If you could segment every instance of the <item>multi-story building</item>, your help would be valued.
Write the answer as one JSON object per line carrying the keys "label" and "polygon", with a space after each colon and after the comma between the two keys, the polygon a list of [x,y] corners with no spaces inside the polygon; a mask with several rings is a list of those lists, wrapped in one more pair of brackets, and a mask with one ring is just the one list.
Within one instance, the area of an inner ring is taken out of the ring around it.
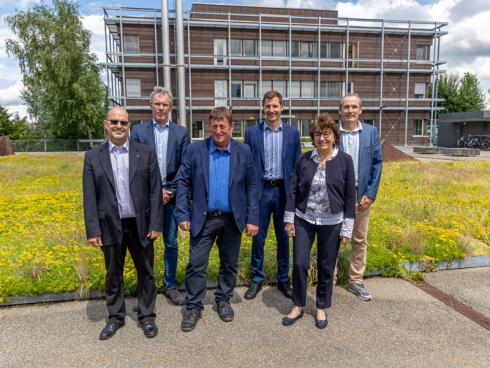
{"label": "multi-story building", "polygon": [[[279,91],[285,98],[284,120],[298,128],[303,136],[308,136],[308,124],[319,112],[329,112],[337,118],[338,103],[342,95],[348,92],[357,92],[363,99],[363,118],[366,123],[373,124],[380,129],[382,139],[393,144],[428,144],[431,125],[435,127],[438,105],[436,81],[444,62],[439,60],[441,36],[447,33],[444,28],[448,23],[344,18],[338,17],[337,11],[327,10],[276,8],[231,5],[193,4],[192,9],[183,16],[186,121],[194,139],[203,138],[209,112],[214,106],[224,105],[232,108],[235,124],[234,137],[244,137],[244,129],[262,119],[261,98],[266,91],[273,89]],[[162,17],[159,9],[105,8],[107,75],[110,104],[126,106],[133,122],[151,118],[149,95],[155,85],[164,85],[164,68],[170,66],[172,91],[177,95],[177,66],[174,12],[169,18],[170,42],[170,64],[165,64],[162,52]],[[178,111],[176,107],[173,113],[176,121]]]}

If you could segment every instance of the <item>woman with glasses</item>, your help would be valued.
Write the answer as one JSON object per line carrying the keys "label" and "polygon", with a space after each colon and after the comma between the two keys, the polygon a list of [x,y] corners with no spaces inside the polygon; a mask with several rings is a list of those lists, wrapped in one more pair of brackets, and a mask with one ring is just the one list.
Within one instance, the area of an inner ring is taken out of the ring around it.
{"label": "woman with glasses", "polygon": [[349,155],[338,150],[340,132],[335,122],[329,114],[320,114],[310,126],[310,133],[316,149],[301,155],[296,164],[288,197],[284,221],[287,234],[293,238],[293,270],[292,281],[294,306],[288,315],[282,319],[283,326],[290,326],[302,317],[307,295],[307,276],[310,263],[310,254],[315,235],[317,238],[317,258],[318,280],[316,294],[316,307],[315,326],[320,329],[326,328],[328,323],[325,310],[331,306],[333,287],[333,275],[340,244],[351,238],[355,212],[355,176],[353,162]]}

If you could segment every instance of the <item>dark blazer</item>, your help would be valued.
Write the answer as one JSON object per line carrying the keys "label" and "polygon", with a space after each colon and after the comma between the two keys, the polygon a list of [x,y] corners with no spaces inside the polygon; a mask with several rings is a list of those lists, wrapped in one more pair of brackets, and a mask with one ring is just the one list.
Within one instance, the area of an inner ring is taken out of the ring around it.
{"label": "dark blazer", "polygon": [[[108,142],[85,153],[83,173],[83,195],[84,213],[87,238],[101,236],[103,245],[110,245],[121,244],[123,238],[122,225],[119,213]],[[157,158],[154,150],[147,146],[130,142],[129,147],[129,169],[130,191],[133,202],[140,241],[144,247],[150,242],[146,235],[150,231],[162,231],[163,213],[160,174],[158,168]]]}
{"label": "dark blazer", "polygon": [[[294,170],[294,166],[301,153],[301,144],[298,130],[283,122],[282,126],[283,130],[282,162],[284,185],[285,193],[287,193],[290,187],[291,177]],[[260,198],[263,188],[263,183],[265,172],[264,157],[264,128],[266,123],[262,121],[262,123],[249,127],[246,131],[244,143],[250,146],[252,152],[258,180],[258,192]]]}
{"label": "dark blazer", "polygon": [[[210,147],[210,138],[189,145],[183,163],[176,178],[177,184],[177,195],[175,215],[178,223],[185,221],[191,221],[190,231],[192,236],[197,236],[202,229],[208,208],[209,157]],[[257,183],[252,155],[248,146],[231,139],[230,146],[230,198],[233,215],[238,229],[241,233],[246,224],[252,224],[259,225]]]}
{"label": "dark blazer", "polygon": [[[331,160],[326,162],[326,182],[331,214],[344,212],[344,218],[355,218],[355,176],[352,158],[346,153],[339,151],[336,157]],[[319,165],[311,158],[313,151],[309,151],[301,155],[296,164],[286,206],[286,212],[295,212],[296,207],[304,213],[306,209],[311,187],[312,181]]]}
{"label": "dark blazer", "polygon": [[[190,142],[190,137],[186,128],[172,122],[169,122],[168,140],[166,162],[166,176],[165,180],[167,184],[167,188],[173,191],[177,189],[174,180],[183,159],[186,149]],[[136,125],[131,129],[130,141],[147,145],[155,149],[155,139],[153,121],[148,121]]]}
{"label": "dark blazer", "polygon": [[[362,124],[362,129],[359,136],[360,141],[359,146],[358,175],[358,189],[357,187],[358,201],[360,202],[364,194],[375,201],[379,185],[382,171],[382,150],[379,137],[378,129],[370,124]],[[341,139],[340,150],[344,150]]]}

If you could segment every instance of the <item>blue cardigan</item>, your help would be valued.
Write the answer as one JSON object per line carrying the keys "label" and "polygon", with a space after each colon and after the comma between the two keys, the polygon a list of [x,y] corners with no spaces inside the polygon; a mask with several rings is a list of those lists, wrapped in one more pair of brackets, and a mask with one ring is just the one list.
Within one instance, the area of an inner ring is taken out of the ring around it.
{"label": "blue cardigan", "polygon": [[[326,162],[326,182],[330,207],[332,214],[342,212],[344,213],[344,218],[355,218],[355,204],[356,200],[355,189],[355,176],[353,162],[351,156],[343,152],[339,151],[336,157],[331,160]],[[286,211],[294,213],[296,208],[305,213],[306,209],[312,182],[318,167],[318,163],[314,162],[311,157],[313,151],[309,151],[301,155],[296,164],[288,196],[286,207]]]}

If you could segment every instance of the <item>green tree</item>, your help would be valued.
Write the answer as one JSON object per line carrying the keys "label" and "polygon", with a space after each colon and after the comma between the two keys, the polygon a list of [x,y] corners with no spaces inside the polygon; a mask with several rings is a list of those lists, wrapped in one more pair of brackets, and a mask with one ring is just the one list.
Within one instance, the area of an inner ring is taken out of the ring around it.
{"label": "green tree", "polygon": [[96,62],[96,56],[89,51],[90,33],[84,29],[78,14],[78,5],[67,0],[53,0],[52,6],[42,3],[25,12],[20,12],[5,19],[16,37],[6,41],[8,53],[18,58],[23,78],[22,98],[26,101],[29,113],[34,119],[45,137],[54,138],[64,138],[101,137],[103,133],[102,121],[107,110],[107,91],[100,78],[100,67]]}
{"label": "green tree", "polygon": [[24,118],[19,118],[17,114],[12,117],[12,114],[8,113],[7,109],[1,106],[0,107],[0,136],[8,135],[12,139],[28,139],[30,136],[30,129],[27,120]]}
{"label": "green tree", "polygon": [[485,107],[485,95],[483,91],[480,87],[479,82],[475,74],[469,73],[465,73],[462,78],[457,74],[451,73],[439,76],[438,81],[438,98],[444,99],[440,106],[444,107],[443,113],[452,112],[461,112],[479,110],[483,110]]}

